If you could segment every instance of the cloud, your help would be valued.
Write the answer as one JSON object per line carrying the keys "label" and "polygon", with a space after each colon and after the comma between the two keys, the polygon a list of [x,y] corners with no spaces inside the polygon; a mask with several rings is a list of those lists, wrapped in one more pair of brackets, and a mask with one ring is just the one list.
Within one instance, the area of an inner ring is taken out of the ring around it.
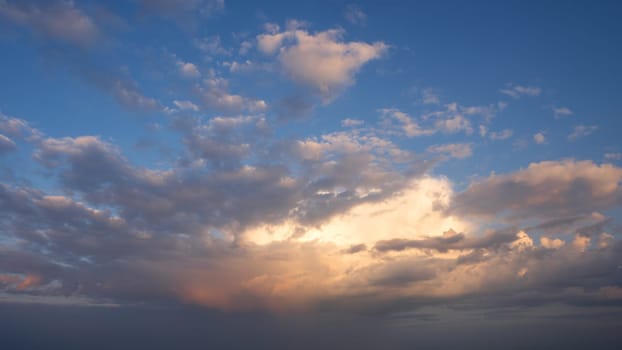
{"label": "cloud", "polygon": [[[194,42],[195,46],[200,50],[208,57],[217,56],[230,56],[232,51],[222,46],[221,39],[219,35],[213,35],[215,36],[210,36],[200,39],[196,39]],[[249,45],[244,45],[245,47]]]}
{"label": "cloud", "polygon": [[533,135],[533,139],[536,144],[542,144],[546,143],[546,137],[544,132],[539,132]]}
{"label": "cloud", "polygon": [[28,141],[36,141],[43,135],[40,131],[30,126],[29,123],[22,119],[17,118],[6,115],[0,112],[0,133],[4,133],[4,143],[6,147],[9,143],[14,143],[14,139],[25,139]]}
{"label": "cloud", "polygon": [[360,126],[364,124],[364,121],[362,120],[347,118],[341,121],[341,125],[344,127],[356,127]]}
{"label": "cloud", "polygon": [[115,98],[123,105],[132,109],[149,111],[150,110],[156,110],[159,106],[159,102],[153,98],[144,95],[133,82],[120,79],[114,79],[109,82],[109,86]]}
{"label": "cloud", "polygon": [[237,113],[244,111],[257,112],[266,110],[268,106],[264,100],[258,99],[254,99],[235,94],[228,93],[228,87],[229,83],[226,79],[214,77],[215,78],[209,78],[204,80],[204,87],[199,86],[198,91],[201,96],[204,106],[209,109]]}
{"label": "cloud", "polygon": [[[475,118],[479,118],[486,122],[492,119],[495,115],[497,111],[496,106],[463,106],[456,103],[450,103],[440,107],[440,109],[423,114],[420,118],[415,118],[406,113],[394,108],[388,108],[380,109],[382,116],[382,125],[384,129],[403,134],[408,137],[414,137],[432,135],[437,133],[450,134],[454,134],[462,132],[469,135],[474,131],[471,120]],[[488,132],[484,125],[484,129],[480,128],[480,134]]]}
{"label": "cloud", "polygon": [[428,152],[445,154],[450,157],[455,158],[462,159],[470,157],[472,154],[472,144],[467,144],[461,143],[463,144],[454,144],[434,145],[427,148]]}
{"label": "cloud", "polygon": [[9,1],[2,1],[0,4],[0,17],[3,17],[16,24],[26,27],[38,35],[48,37],[78,46],[85,47],[93,45],[100,34],[100,32],[95,23],[89,16],[75,6],[73,1],[51,1],[42,3],[30,1],[17,2]]}
{"label": "cloud", "polygon": [[608,160],[621,160],[622,158],[622,153],[605,153],[604,157]]}
{"label": "cloud", "polygon": [[593,125],[577,125],[579,126],[575,126],[572,133],[568,135],[568,140],[573,141],[574,141],[580,138],[588,136],[597,131],[598,127],[599,126]]}
{"label": "cloud", "polygon": [[344,12],[344,18],[352,24],[359,25],[365,25],[367,20],[367,16],[362,10],[359,6],[352,4],[348,4]]}
{"label": "cloud", "polygon": [[201,74],[196,65],[192,63],[188,62],[178,61],[177,64],[181,75],[186,78],[191,78],[195,79],[201,77]]}
{"label": "cloud", "polygon": [[566,116],[573,115],[574,113],[572,110],[567,107],[554,107],[552,108],[555,119],[556,118],[560,118]]}
{"label": "cloud", "polygon": [[7,153],[16,149],[16,145],[15,142],[8,137],[4,135],[0,134],[0,155],[4,153]]}
{"label": "cloud", "polygon": [[315,33],[311,33],[290,22],[288,30],[267,33],[256,36],[259,50],[268,55],[276,54],[283,71],[293,80],[301,85],[308,87],[322,96],[325,101],[330,101],[343,91],[346,87],[353,84],[355,76],[365,63],[381,57],[387,50],[389,46],[381,42],[370,43],[360,42],[343,42],[344,31],[340,29],[333,29]]}
{"label": "cloud", "polygon": [[182,100],[174,100],[173,102],[175,106],[181,110],[184,110],[199,111],[199,107],[197,105],[190,101]]}
{"label": "cloud", "polygon": [[620,205],[622,198],[622,189],[619,184],[622,179],[622,169],[609,164],[598,165],[590,161],[562,160],[564,161],[547,161],[530,164],[528,168],[513,173],[502,175],[493,175],[481,181],[472,184],[464,191],[457,195],[451,210],[462,214],[491,217],[501,215],[522,219],[533,217],[540,218],[565,217],[587,213]]}
{"label": "cloud", "polygon": [[506,88],[499,90],[501,93],[511,97],[518,100],[521,96],[537,96],[541,94],[542,90],[540,87],[524,86],[511,84],[507,84]]}
{"label": "cloud", "polygon": [[[489,133],[489,136],[491,140],[504,140],[509,138],[513,135],[513,131],[510,129],[503,129],[505,130],[497,131],[493,131]],[[480,135],[481,133],[481,125],[480,127]]]}

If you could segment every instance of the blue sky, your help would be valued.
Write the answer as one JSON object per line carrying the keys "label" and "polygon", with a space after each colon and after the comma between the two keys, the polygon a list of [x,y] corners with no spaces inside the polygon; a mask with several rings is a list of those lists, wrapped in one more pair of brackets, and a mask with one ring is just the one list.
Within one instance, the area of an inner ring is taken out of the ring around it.
{"label": "blue sky", "polygon": [[[131,307],[164,303],[198,309],[316,317],[330,304],[339,316],[370,312],[419,320],[429,316],[458,324],[475,313],[537,305],[512,319],[604,314],[619,315],[622,295],[619,240],[622,169],[620,102],[622,7],[617,2],[489,1],[290,2],[282,1],[255,3],[229,0],[39,1],[0,1],[0,242],[0,303],[12,304]],[[457,311],[464,302],[474,306],[464,315]]]}

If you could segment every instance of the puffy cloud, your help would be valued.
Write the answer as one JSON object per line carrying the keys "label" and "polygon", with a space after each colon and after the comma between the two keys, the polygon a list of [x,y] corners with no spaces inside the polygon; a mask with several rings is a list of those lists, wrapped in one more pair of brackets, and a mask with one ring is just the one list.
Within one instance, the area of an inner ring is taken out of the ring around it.
{"label": "puffy cloud", "polygon": [[[404,150],[373,128],[357,128],[300,139],[273,140],[267,119],[261,115],[240,115],[209,118],[171,118],[185,148],[176,162],[155,170],[133,165],[116,146],[95,136],[44,138],[37,142],[34,156],[61,185],[57,194],[25,186],[0,185],[0,229],[3,241],[0,252],[0,282],[4,293],[15,300],[65,297],[78,303],[105,301],[114,303],[174,300],[230,310],[268,309],[279,311],[321,308],[333,305],[359,311],[386,311],[440,302],[450,305],[477,301],[479,297],[499,298],[511,306],[522,305],[525,292],[535,302],[597,303],[616,294],[620,247],[608,218],[593,211],[619,205],[622,170],[614,166],[572,161],[535,163],[523,171],[487,178],[458,193],[447,178],[429,175],[430,163]],[[524,217],[531,228],[505,227],[503,217]],[[559,298],[568,288],[584,288],[589,291]],[[481,216],[500,218],[482,224]],[[30,276],[38,276],[22,288],[18,288]],[[559,229],[574,236],[571,240],[558,233]]]}
{"label": "puffy cloud", "polygon": [[574,141],[580,138],[588,136],[597,131],[598,127],[599,126],[593,125],[577,125],[579,126],[575,126],[572,133],[567,136],[570,141]]}
{"label": "puffy cloud", "polygon": [[264,100],[258,99],[254,99],[235,94],[228,93],[228,87],[229,83],[226,79],[220,78],[209,78],[204,81],[205,87],[197,87],[206,108],[222,111],[237,113],[244,111],[259,112],[267,109],[268,105]]}
{"label": "puffy cloud", "polygon": [[562,160],[564,161],[547,161],[530,164],[528,168],[513,173],[502,175],[493,175],[481,181],[471,184],[465,191],[457,194],[451,211],[471,215],[496,216],[502,213],[514,218],[571,216],[607,208],[620,204],[622,199],[622,189],[619,184],[622,179],[622,169],[609,164],[598,165],[590,161]]}
{"label": "puffy cloud", "polygon": [[517,85],[511,84],[507,84],[506,88],[499,90],[501,93],[516,99],[520,98],[522,96],[539,96],[542,91],[542,89],[538,87],[526,86]]}
{"label": "puffy cloud", "polygon": [[[438,110],[429,112],[424,114],[419,118],[415,118],[406,113],[394,108],[380,109],[383,119],[383,127],[387,130],[397,131],[408,137],[414,137],[432,135],[437,133],[454,134],[462,132],[466,134],[472,134],[474,130],[471,119],[478,118],[482,119],[486,122],[493,118],[496,113],[497,109],[494,105],[488,106],[463,106],[456,103],[450,103],[443,106]],[[480,134],[486,134],[488,129],[484,126],[480,128]]]}
{"label": "puffy cloud", "polygon": [[38,35],[49,37],[80,46],[89,46],[93,44],[99,35],[99,31],[94,21],[86,14],[81,10],[75,6],[73,1],[51,1],[42,3],[30,1],[2,1],[0,4],[0,16],[5,18],[19,25],[27,27]]}
{"label": "puffy cloud", "polygon": [[177,63],[180,73],[183,77],[190,78],[197,78],[201,77],[201,74],[196,65],[190,62],[178,61]]}
{"label": "puffy cloud", "polygon": [[544,132],[538,132],[533,135],[533,139],[536,144],[542,144],[546,143],[546,137]]}
{"label": "puffy cloud", "polygon": [[258,48],[266,54],[277,54],[279,62],[287,75],[295,81],[316,91],[327,101],[335,97],[344,89],[353,83],[356,73],[368,62],[378,58],[387,51],[388,46],[381,42],[370,43],[360,42],[346,42],[342,40],[344,34],[343,30],[335,29],[315,33],[311,33],[290,23],[289,27],[286,31],[261,34],[257,36]]}

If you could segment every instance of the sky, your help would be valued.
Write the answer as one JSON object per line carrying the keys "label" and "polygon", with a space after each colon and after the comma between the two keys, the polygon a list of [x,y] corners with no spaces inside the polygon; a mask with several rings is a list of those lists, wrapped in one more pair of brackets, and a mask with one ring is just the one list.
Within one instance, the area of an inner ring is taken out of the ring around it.
{"label": "sky", "polygon": [[622,122],[618,101],[622,101],[622,5],[615,1],[342,1],[130,0],[126,1],[0,0],[0,313],[0,345],[12,349],[204,349],[445,349],[459,346],[484,349],[617,348],[622,324]]}

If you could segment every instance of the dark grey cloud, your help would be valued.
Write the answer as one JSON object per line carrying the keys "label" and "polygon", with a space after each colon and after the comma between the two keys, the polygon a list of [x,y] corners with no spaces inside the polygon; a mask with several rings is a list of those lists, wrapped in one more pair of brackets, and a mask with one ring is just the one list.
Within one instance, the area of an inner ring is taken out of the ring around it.
{"label": "dark grey cloud", "polygon": [[451,249],[456,250],[479,249],[485,248],[489,249],[497,247],[505,243],[509,243],[518,239],[517,230],[514,228],[510,228],[499,231],[494,231],[483,235],[479,237],[475,236],[468,237],[464,234],[451,231],[445,232],[443,236],[418,239],[395,239],[380,241],[375,244],[374,249],[379,252],[398,251],[409,249],[430,249],[442,252],[445,252]]}
{"label": "dark grey cloud", "polygon": [[450,211],[458,214],[490,217],[505,215],[512,219],[545,218],[555,218],[575,216],[620,205],[622,201],[622,188],[620,184],[622,177],[622,169],[609,164],[598,165],[590,161],[561,160],[533,163],[526,169],[511,174],[495,175],[470,185],[466,190],[456,195]]}

